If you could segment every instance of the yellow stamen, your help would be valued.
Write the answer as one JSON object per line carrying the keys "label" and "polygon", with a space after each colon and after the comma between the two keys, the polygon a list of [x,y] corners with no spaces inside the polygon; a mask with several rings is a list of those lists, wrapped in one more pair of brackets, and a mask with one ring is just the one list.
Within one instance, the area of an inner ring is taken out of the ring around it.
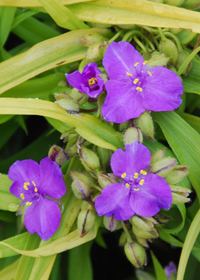
{"label": "yellow stamen", "polygon": [[136,67],[139,63],[140,62],[137,62],[133,65]]}
{"label": "yellow stamen", "polygon": [[139,188],[135,188],[134,191],[139,191]]}
{"label": "yellow stamen", "polygon": [[144,179],[140,179],[142,180],[138,183],[141,185],[145,184],[144,183]]}
{"label": "yellow stamen", "polygon": [[33,180],[32,183],[35,187],[36,185],[34,181]]}
{"label": "yellow stamen", "polygon": [[20,194],[21,199],[25,199],[25,197],[23,193]]}
{"label": "yellow stamen", "polygon": [[29,182],[25,182],[24,185],[30,185],[30,183]]}
{"label": "yellow stamen", "polygon": [[146,72],[151,76],[152,76],[152,73],[149,71]]}
{"label": "yellow stamen", "polygon": [[139,79],[137,78],[132,82],[135,84],[137,84],[139,81]]}
{"label": "yellow stamen", "polygon": [[38,192],[38,190],[36,186],[34,189],[35,192]]}
{"label": "yellow stamen", "polygon": [[131,186],[127,183],[126,182],[126,187],[129,188]]}
{"label": "yellow stamen", "polygon": [[137,179],[138,177],[138,173],[135,173],[134,175],[134,179]]}
{"label": "yellow stamen", "polygon": [[93,85],[96,84],[97,80],[96,78],[92,78],[88,80],[89,85]]}
{"label": "yellow stamen", "polygon": [[143,65],[145,65],[149,62],[147,61],[145,61],[144,60]]}
{"label": "yellow stamen", "polygon": [[144,90],[140,87],[138,87],[135,89],[141,92]]}
{"label": "yellow stamen", "polygon": [[31,202],[26,202],[26,205],[29,206],[33,203]]}
{"label": "yellow stamen", "polygon": [[27,185],[24,184],[23,188],[26,190],[28,190],[28,189]]}
{"label": "yellow stamen", "polygon": [[143,170],[141,170],[140,173],[144,175],[147,175],[147,172]]}
{"label": "yellow stamen", "polygon": [[127,76],[132,76],[132,74],[128,72],[126,72]]}
{"label": "yellow stamen", "polygon": [[125,178],[127,174],[125,173],[124,172],[121,176],[121,178]]}

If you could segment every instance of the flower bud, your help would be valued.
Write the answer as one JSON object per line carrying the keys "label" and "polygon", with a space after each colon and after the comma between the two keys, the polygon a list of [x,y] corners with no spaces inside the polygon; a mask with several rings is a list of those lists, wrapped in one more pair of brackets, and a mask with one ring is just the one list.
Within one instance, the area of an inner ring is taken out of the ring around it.
{"label": "flower bud", "polygon": [[77,144],[76,146],[78,136],[76,134],[76,136],[72,138],[69,140],[65,149],[66,154],[70,157],[71,157],[77,154]]}
{"label": "flower bud", "polygon": [[169,5],[176,6],[177,6],[177,7],[182,5],[185,1],[186,0],[165,0],[164,3]]}
{"label": "flower bud", "polygon": [[108,185],[117,183],[118,182],[114,179],[110,177],[103,173],[101,173],[97,174],[97,176],[98,182],[102,189],[106,186]]}
{"label": "flower bud", "polygon": [[[176,63],[176,68],[179,69],[182,64],[187,58],[189,55],[186,51],[182,51],[178,53],[178,57]],[[185,75],[188,70],[190,70],[190,69],[192,65],[192,63],[189,64],[189,69],[186,68],[184,72],[181,74]]]}
{"label": "flower bud", "polygon": [[55,103],[66,110],[67,110],[68,113],[75,113],[79,112],[79,105],[77,101],[72,99],[71,97],[63,99],[58,99],[60,100],[53,102]]}
{"label": "flower bud", "polygon": [[129,125],[129,121],[125,121],[127,122],[120,123],[119,126],[119,131],[121,132],[125,130]]}
{"label": "flower bud", "polygon": [[91,195],[91,191],[89,186],[84,180],[80,179],[75,179],[72,183],[71,187],[73,192],[76,197],[77,198],[81,200],[87,200],[89,199]]}
{"label": "flower bud", "polygon": [[128,259],[135,267],[139,268],[146,264],[146,253],[143,247],[135,241],[133,242],[127,242],[125,245],[124,250],[126,255]]}
{"label": "flower bud", "polygon": [[175,204],[186,203],[190,201],[190,198],[187,198],[177,193],[172,192],[172,204]]}
{"label": "flower bud", "polygon": [[157,150],[156,152],[152,154],[151,159],[151,164],[153,164],[160,160],[164,158],[165,153],[165,149],[159,149],[161,150]]}
{"label": "flower bud", "polygon": [[136,235],[137,242],[144,247],[148,248],[149,246],[146,239],[141,238],[137,236]]}
{"label": "flower bud", "polygon": [[187,197],[191,192],[191,190],[187,188],[175,185],[170,185],[170,187],[173,193],[174,192],[175,192],[185,197]]}
{"label": "flower bud", "polygon": [[170,184],[173,185],[179,183],[186,175],[187,177],[188,171],[176,170],[172,170],[165,178],[165,179],[169,185]]}
{"label": "flower bud", "polygon": [[56,101],[57,101],[61,99],[68,99],[69,97],[69,96],[66,92],[70,91],[69,90],[69,88],[65,87],[59,87],[59,89],[61,92],[62,93],[57,93],[57,91],[54,95]]}
{"label": "flower bud", "polygon": [[187,9],[191,9],[195,10],[199,9],[200,5],[200,1],[198,0],[186,0],[184,4],[183,3],[183,7]]}
{"label": "flower bud", "polygon": [[130,219],[131,224],[136,227],[145,231],[151,231],[151,230],[153,226],[151,227],[141,218],[135,215]]}
{"label": "flower bud", "polygon": [[156,229],[154,228],[153,228],[149,231],[150,230],[146,231],[145,229],[138,228],[137,226],[133,225],[132,226],[132,230],[135,235],[141,238],[146,239],[150,239],[159,237],[159,235]]}
{"label": "flower bud", "polygon": [[154,125],[151,117],[149,113],[145,112],[136,120],[138,126],[142,132],[146,137],[152,139],[150,140],[154,140]]}
{"label": "flower bud", "polygon": [[159,213],[155,215],[156,220],[160,223],[158,224],[166,224],[168,221],[169,223],[170,217],[167,216],[160,213]]}
{"label": "flower bud", "polygon": [[98,146],[97,148],[97,152],[101,162],[103,168],[104,170],[107,166],[110,160],[111,153],[110,150],[106,149],[103,148]]}
{"label": "flower bud", "polygon": [[125,232],[123,231],[119,239],[119,244],[120,246],[124,246],[126,244],[127,240],[127,236]]}
{"label": "flower bud", "polygon": [[156,173],[155,174],[160,176],[164,178],[172,171],[177,162],[178,161],[174,158],[168,157],[166,157],[152,164],[152,173]]}
{"label": "flower bud", "polygon": [[148,67],[153,68],[153,67],[162,66],[166,66],[170,59],[170,57],[169,57],[164,54],[157,53],[159,54],[155,55],[151,55],[153,56],[148,60]]}
{"label": "flower bud", "polygon": [[134,141],[136,141],[140,143],[144,142],[143,141],[143,136],[139,128],[135,127],[130,127],[125,131],[124,136],[124,143],[125,145],[130,144]]}
{"label": "flower bud", "polygon": [[80,237],[83,237],[94,227],[95,223],[95,212],[94,210],[87,209],[80,211],[80,212],[78,216],[77,222],[77,226],[78,232]]}
{"label": "flower bud", "polygon": [[87,101],[88,97],[87,95],[82,93],[75,88],[73,88],[68,94],[73,100],[77,101],[79,105],[81,105],[85,103]]}
{"label": "flower bud", "polygon": [[51,158],[49,159],[55,162],[60,166],[62,166],[69,158],[65,152],[62,148],[56,145],[53,145],[50,149],[48,153],[48,157]]}
{"label": "flower bud", "polygon": [[100,46],[103,44],[97,43],[95,44],[94,44],[88,48],[88,50],[86,54],[85,60],[87,64],[94,62],[97,62],[102,59],[100,52]]}
{"label": "flower bud", "polygon": [[90,188],[93,184],[93,179],[91,177],[84,173],[79,171],[71,170],[70,171],[70,175],[73,181],[74,180],[83,180]]}
{"label": "flower bud", "polygon": [[104,38],[101,34],[97,33],[93,33],[87,32],[89,33],[84,34],[79,40],[80,43],[84,46],[88,47],[94,44],[98,43],[102,43]]}
{"label": "flower bud", "polygon": [[91,172],[98,171],[100,167],[100,164],[99,159],[96,154],[92,151],[84,147],[81,147],[78,152],[79,152],[80,158],[82,163],[87,171]]}
{"label": "flower bud", "polygon": [[119,220],[114,219],[113,216],[109,217],[104,216],[103,219],[103,221],[105,228],[112,232],[120,228],[121,224]]}
{"label": "flower bud", "polygon": [[170,57],[170,62],[174,64],[176,63],[178,56],[178,51],[176,45],[170,40],[166,38],[164,38],[161,42],[160,44],[161,50],[166,56]]}

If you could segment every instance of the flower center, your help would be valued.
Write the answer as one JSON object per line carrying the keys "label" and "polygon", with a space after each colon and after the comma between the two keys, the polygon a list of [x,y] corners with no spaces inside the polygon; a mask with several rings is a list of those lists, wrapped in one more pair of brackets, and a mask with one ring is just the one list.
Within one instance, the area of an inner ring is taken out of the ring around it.
{"label": "flower center", "polygon": [[94,78],[88,79],[88,85],[90,89],[90,91],[94,91],[98,89],[99,89],[97,78],[96,78],[92,77]]}
{"label": "flower center", "polygon": [[133,173],[135,174],[130,176],[125,173],[124,172],[121,176],[122,179],[124,179],[126,188],[132,187],[130,188],[135,191],[139,191],[141,186],[143,185],[145,181],[144,176],[147,175],[147,172],[143,170],[139,170],[141,171],[138,173]]}
{"label": "flower center", "polygon": [[[29,206],[31,205],[34,200],[36,200],[36,198],[37,198],[39,194],[38,193],[38,188],[37,188],[35,183],[33,180],[30,184],[30,182],[24,182],[24,183],[23,187],[26,192],[25,193],[21,193],[20,196],[21,199],[25,201],[24,202],[26,201],[26,205]],[[31,200],[33,201],[29,201],[30,200]]]}

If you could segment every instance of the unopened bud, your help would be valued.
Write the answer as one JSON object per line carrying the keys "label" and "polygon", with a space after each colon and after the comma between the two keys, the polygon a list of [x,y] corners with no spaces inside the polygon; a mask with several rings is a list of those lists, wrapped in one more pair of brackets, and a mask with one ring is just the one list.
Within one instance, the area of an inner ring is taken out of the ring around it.
{"label": "unopened bud", "polygon": [[48,153],[48,157],[51,158],[49,159],[55,162],[60,166],[62,166],[69,158],[65,152],[62,148],[56,145],[53,145],[50,149]]}
{"label": "unopened bud", "polygon": [[141,245],[134,241],[135,242],[127,242],[125,245],[124,250],[126,255],[128,259],[135,267],[139,268],[146,264],[146,253],[144,249]]}
{"label": "unopened bud", "polygon": [[101,34],[97,33],[90,33],[90,32],[85,34],[80,38],[79,42],[84,46],[88,47],[94,44],[98,43],[102,43],[104,38]]}
{"label": "unopened bud", "polygon": [[103,173],[101,173],[97,174],[97,176],[98,182],[101,187],[102,188],[103,188],[108,185],[112,184],[116,184],[117,182],[116,180],[110,177]]}
{"label": "unopened bud", "polygon": [[78,102],[80,106],[81,105],[83,104],[87,101],[88,97],[87,95],[82,93],[75,88],[73,88],[69,93],[68,95],[74,100]]}
{"label": "unopened bud", "polygon": [[84,210],[83,210],[79,213],[77,221],[77,226],[78,232],[80,237],[83,237],[94,227],[95,223],[95,212],[94,210],[86,209]]}
{"label": "unopened bud", "polygon": [[70,171],[70,175],[73,180],[83,180],[90,188],[93,184],[93,179],[91,177],[84,173],[79,171],[71,170]]}
{"label": "unopened bud", "polygon": [[89,47],[87,52],[86,55],[85,60],[88,65],[88,63],[97,62],[102,59],[100,52],[100,48],[101,44],[99,43],[97,43]]}
{"label": "unopened bud", "polygon": [[184,1],[185,0],[166,0],[163,2],[169,5],[176,6],[177,6],[177,7],[182,5]]}
{"label": "unopened bud", "polygon": [[103,168],[104,170],[107,166],[110,160],[110,156],[111,156],[110,150],[106,149],[103,148],[98,146],[97,148],[97,152],[101,162]]}
{"label": "unopened bud", "polygon": [[137,242],[144,247],[148,248],[149,246],[146,239],[141,238],[137,236],[136,235]]}
{"label": "unopened bud", "polygon": [[139,142],[140,143],[144,142],[143,141],[143,136],[139,128],[135,127],[130,127],[125,131],[124,136],[124,143],[125,145],[133,143],[135,141]]}
{"label": "unopened bud", "polygon": [[149,113],[145,112],[136,120],[137,122],[137,124],[140,129],[144,135],[152,140],[154,140],[154,125],[151,117]]}
{"label": "unopened bud", "polygon": [[100,164],[98,156],[92,151],[82,146],[78,151],[80,156],[81,161],[87,171],[91,172],[98,171],[100,167]]}
{"label": "unopened bud", "polygon": [[[182,51],[178,53],[178,57],[176,63],[176,68],[179,69],[182,64],[187,58],[189,55],[186,51]],[[192,63],[189,64],[189,69],[186,68],[184,72],[182,73],[183,75],[186,74],[187,71],[190,70],[190,69],[192,65]]]}
{"label": "unopened bud", "polygon": [[184,177],[188,175],[188,171],[176,170],[172,170],[165,178],[165,179],[169,185],[170,184],[173,185],[179,183]]}
{"label": "unopened bud", "polygon": [[151,230],[153,226],[151,227],[141,218],[135,215],[130,219],[130,221],[132,224],[133,225],[136,227],[145,231],[151,231]]}
{"label": "unopened bud", "polygon": [[186,203],[190,201],[190,198],[185,197],[177,193],[172,192],[172,204],[175,204]]}
{"label": "unopened bud", "polygon": [[176,63],[178,56],[178,51],[176,45],[170,40],[166,38],[164,38],[161,42],[160,44],[162,52],[167,56],[170,57],[170,62],[174,64]]}
{"label": "unopened bud", "polygon": [[148,239],[157,238],[159,235],[156,229],[154,228],[153,228],[149,231],[150,230],[146,231],[145,229],[138,228],[137,226],[133,225],[132,226],[132,230],[135,235],[139,237],[144,239]]}
{"label": "unopened bud", "polygon": [[166,157],[152,164],[152,173],[154,173],[164,178],[172,171],[177,162],[178,161],[174,158],[168,157]]}
{"label": "unopened bud", "polygon": [[191,190],[187,188],[175,185],[170,185],[170,187],[172,191],[172,192],[176,192],[181,195],[185,197],[187,197],[191,192]]}
{"label": "unopened bud", "polygon": [[198,0],[186,0],[184,4],[183,3],[183,7],[187,9],[191,9],[195,10],[199,8],[200,8],[200,1]]}
{"label": "unopened bud", "polygon": [[68,99],[69,97],[70,96],[66,93],[69,92],[69,88],[65,87],[59,87],[60,92],[61,91],[59,94],[58,89],[54,95],[56,101],[60,100],[61,99]]}
{"label": "unopened bud", "polygon": [[76,134],[76,136],[72,138],[69,140],[65,149],[66,154],[70,157],[71,157],[77,154],[77,147],[76,145],[78,136]]}
{"label": "unopened bud", "polygon": [[114,219],[113,216],[109,217],[104,216],[103,219],[103,221],[105,228],[112,232],[118,229],[119,229],[121,224],[119,220]]}
{"label": "unopened bud", "polygon": [[58,99],[60,100],[53,102],[55,103],[66,110],[67,110],[68,113],[75,113],[79,112],[79,105],[77,101],[72,99],[70,96],[69,98],[65,99]]}
{"label": "unopened bud", "polygon": [[119,244],[120,246],[124,246],[126,244],[127,240],[127,236],[125,232],[123,231],[119,239]]}
{"label": "unopened bud", "polygon": [[164,54],[157,53],[159,54],[155,55],[151,55],[153,56],[148,60],[148,67],[151,68],[159,66],[166,66],[170,59],[170,57],[169,57]]}
{"label": "unopened bud", "polygon": [[158,214],[155,215],[156,220],[160,223],[158,224],[166,224],[168,221],[169,223],[169,221],[171,218],[167,216],[160,213]]}
{"label": "unopened bud", "polygon": [[87,200],[89,199],[91,195],[91,191],[89,186],[84,180],[80,179],[75,179],[72,183],[71,188],[72,186],[72,190],[74,194],[78,199],[83,200]]}
{"label": "unopened bud", "polygon": [[158,150],[154,153],[152,154],[151,159],[151,164],[153,164],[157,162],[158,161],[159,161],[164,158],[165,153],[165,149],[161,149],[159,150]]}
{"label": "unopened bud", "polygon": [[129,121],[125,121],[127,122],[120,123],[119,126],[119,131],[121,132],[125,130],[129,125]]}

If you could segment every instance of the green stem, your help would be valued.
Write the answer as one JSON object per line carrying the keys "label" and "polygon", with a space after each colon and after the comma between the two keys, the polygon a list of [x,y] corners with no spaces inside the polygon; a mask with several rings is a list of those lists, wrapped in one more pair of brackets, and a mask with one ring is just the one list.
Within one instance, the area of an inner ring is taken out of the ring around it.
{"label": "green stem", "polygon": [[120,30],[116,35],[115,33],[115,37],[114,35],[108,42],[110,43],[116,40],[120,35],[124,33],[124,30]]}
{"label": "green stem", "polygon": [[136,36],[133,36],[133,38],[135,41],[140,47],[144,52],[148,52],[147,51],[145,47],[139,40]]}
{"label": "green stem", "polygon": [[187,68],[189,64],[195,56],[200,50],[200,47],[199,47],[191,53],[182,64],[179,68],[177,74],[180,76]]}
{"label": "green stem", "polygon": [[130,242],[132,242],[133,241],[129,231],[127,228],[127,227],[124,222],[125,221],[121,221],[122,226],[125,232],[127,237],[127,241]]}
{"label": "green stem", "polygon": [[122,41],[126,41],[131,37],[134,35],[139,35],[142,39],[144,37],[142,33],[140,31],[136,30],[132,30],[132,31],[127,32],[124,36],[122,40]]}

